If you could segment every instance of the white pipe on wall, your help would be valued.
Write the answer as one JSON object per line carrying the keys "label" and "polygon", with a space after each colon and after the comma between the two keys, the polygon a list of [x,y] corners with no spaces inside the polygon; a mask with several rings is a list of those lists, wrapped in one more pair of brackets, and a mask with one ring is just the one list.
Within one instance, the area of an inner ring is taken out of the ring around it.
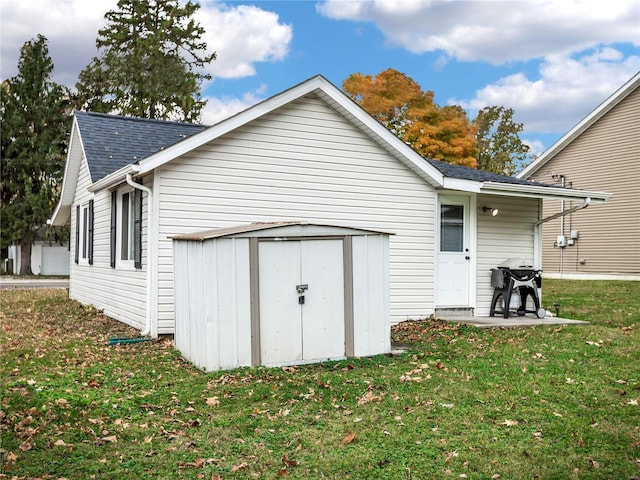
{"label": "white pipe on wall", "polygon": [[142,337],[148,335],[151,331],[151,310],[152,288],[152,277],[151,272],[153,239],[152,237],[153,229],[151,228],[152,210],[153,203],[152,190],[145,186],[137,183],[133,181],[131,173],[126,174],[126,183],[136,189],[146,192],[148,197],[147,200],[147,216],[148,220],[147,225],[147,254],[146,277],[146,309],[145,328],[141,333]]}

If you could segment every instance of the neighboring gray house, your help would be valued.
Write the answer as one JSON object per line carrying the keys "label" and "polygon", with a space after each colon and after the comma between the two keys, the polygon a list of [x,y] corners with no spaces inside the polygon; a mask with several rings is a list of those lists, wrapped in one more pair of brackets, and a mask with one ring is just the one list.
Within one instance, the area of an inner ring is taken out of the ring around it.
{"label": "neighboring gray house", "polygon": [[[490,269],[509,257],[524,257],[540,264],[540,226],[543,199],[598,203],[607,200],[608,194],[562,188],[424,159],[321,76],[317,76],[210,127],[79,112],[75,114],[61,198],[51,221],[55,225],[72,225],[70,296],[153,336],[174,333],[173,256],[172,237],[206,230],[260,222],[296,221],[392,233],[389,243],[390,322],[429,316],[439,309],[461,309],[478,316],[488,316],[493,290],[490,284]],[[499,209],[499,214],[493,217],[486,208]]]}
{"label": "neighboring gray house", "polygon": [[[594,210],[579,211],[544,225],[542,239],[542,251],[543,267],[546,274],[568,278],[619,278],[640,279],[640,71],[628,81],[519,174],[521,178],[587,189],[605,190],[614,196],[606,205]],[[569,209],[576,205],[570,202],[560,205],[556,202],[543,202],[544,216],[559,212],[562,207]]]}

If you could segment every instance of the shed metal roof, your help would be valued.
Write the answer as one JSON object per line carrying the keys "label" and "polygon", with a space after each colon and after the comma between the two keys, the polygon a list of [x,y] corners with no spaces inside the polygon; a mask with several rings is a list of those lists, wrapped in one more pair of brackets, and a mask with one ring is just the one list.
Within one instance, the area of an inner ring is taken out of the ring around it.
{"label": "shed metal roof", "polygon": [[260,231],[292,226],[308,226],[325,227],[355,230],[368,234],[382,234],[389,235],[390,233],[377,230],[367,229],[356,227],[311,223],[303,221],[279,221],[275,222],[258,222],[228,227],[211,229],[199,232],[174,236],[170,238],[177,240],[181,240],[202,241]]}

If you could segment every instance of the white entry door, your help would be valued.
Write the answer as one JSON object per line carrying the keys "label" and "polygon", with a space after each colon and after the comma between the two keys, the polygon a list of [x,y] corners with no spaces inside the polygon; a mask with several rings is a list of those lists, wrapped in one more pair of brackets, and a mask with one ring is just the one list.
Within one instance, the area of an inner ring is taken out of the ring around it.
{"label": "white entry door", "polygon": [[469,249],[470,245],[469,238],[469,198],[462,196],[440,196],[438,204],[438,240],[436,274],[436,303],[438,307],[469,307],[469,284],[471,259]]}
{"label": "white entry door", "polygon": [[339,238],[328,240],[264,241],[259,243],[260,345],[261,363],[265,365],[274,365],[343,357],[345,353],[345,339],[343,242]]}

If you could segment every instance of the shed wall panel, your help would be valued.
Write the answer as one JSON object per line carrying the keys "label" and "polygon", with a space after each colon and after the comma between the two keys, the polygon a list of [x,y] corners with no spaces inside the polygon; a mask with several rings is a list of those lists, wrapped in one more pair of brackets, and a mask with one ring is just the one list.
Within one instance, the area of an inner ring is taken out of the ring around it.
{"label": "shed wall panel", "polygon": [[187,359],[200,368],[210,371],[251,365],[251,337],[248,239],[219,239],[206,242],[174,242],[176,299],[175,310],[176,321],[175,330],[175,345]]}
{"label": "shed wall panel", "polygon": [[389,272],[388,258],[389,248],[388,237],[377,235],[367,235],[352,237],[353,251],[353,299],[354,321],[354,356],[365,356],[390,351],[389,294],[388,288]]}

